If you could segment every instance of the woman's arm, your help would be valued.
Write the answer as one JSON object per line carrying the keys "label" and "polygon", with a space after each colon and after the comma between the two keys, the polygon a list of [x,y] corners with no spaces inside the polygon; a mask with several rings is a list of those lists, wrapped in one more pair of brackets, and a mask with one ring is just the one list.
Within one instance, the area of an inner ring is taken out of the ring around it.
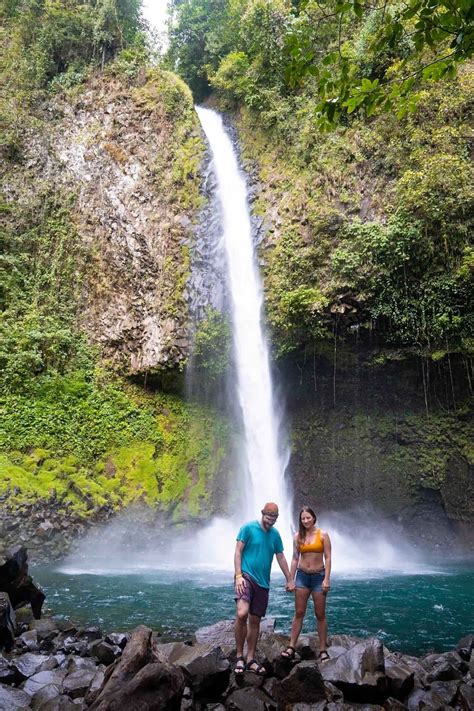
{"label": "woman's arm", "polygon": [[283,552],[281,552],[276,554],[276,558],[280,568],[285,576],[287,582],[286,586],[286,590],[289,592],[293,591],[295,586],[292,578],[290,572],[286,559]]}
{"label": "woman's arm", "polygon": [[330,588],[331,561],[331,543],[330,538],[327,532],[322,532],[323,540],[323,551],[325,570],[325,576],[322,584],[323,592],[328,592]]}

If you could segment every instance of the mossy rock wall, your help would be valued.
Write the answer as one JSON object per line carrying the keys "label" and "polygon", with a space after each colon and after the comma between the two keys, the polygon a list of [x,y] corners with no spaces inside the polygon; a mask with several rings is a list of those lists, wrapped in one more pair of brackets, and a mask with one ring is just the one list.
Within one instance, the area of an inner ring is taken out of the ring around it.
{"label": "mossy rock wall", "polygon": [[[425,524],[430,530],[437,515],[460,531],[474,529],[472,425],[466,399],[469,389],[462,360],[442,363],[428,363],[416,358],[398,360],[400,353],[392,353],[393,360],[374,364],[371,351],[353,344],[337,352],[335,363],[326,350],[297,355],[283,363],[280,374],[286,385],[292,452],[289,470],[294,487],[296,508],[304,503],[314,503],[317,510],[338,511],[372,508],[422,533]],[[425,368],[425,387],[422,382]]]}

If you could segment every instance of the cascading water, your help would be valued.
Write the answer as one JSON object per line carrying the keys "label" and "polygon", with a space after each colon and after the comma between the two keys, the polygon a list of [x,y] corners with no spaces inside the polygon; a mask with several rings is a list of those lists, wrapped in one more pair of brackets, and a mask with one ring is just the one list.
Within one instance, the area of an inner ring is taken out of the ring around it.
{"label": "cascading water", "polygon": [[280,528],[289,530],[290,505],[284,479],[288,456],[288,448],[278,446],[281,418],[274,402],[268,349],[262,325],[262,289],[255,259],[246,183],[238,164],[231,140],[224,129],[221,117],[212,110],[197,107],[197,112],[211,149],[213,166],[217,181],[217,191],[221,206],[222,220],[222,239],[226,257],[231,305],[238,399],[241,409],[245,436],[244,467],[248,479],[244,484],[245,508],[242,518],[255,518],[265,501],[276,501],[280,506],[281,513]]}

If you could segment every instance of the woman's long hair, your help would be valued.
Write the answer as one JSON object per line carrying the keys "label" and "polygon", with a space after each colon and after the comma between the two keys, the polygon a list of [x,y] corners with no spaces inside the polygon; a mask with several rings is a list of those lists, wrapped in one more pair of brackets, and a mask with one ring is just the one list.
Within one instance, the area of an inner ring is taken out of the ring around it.
{"label": "woman's long hair", "polygon": [[303,506],[300,511],[298,517],[298,522],[299,526],[298,531],[298,543],[300,544],[304,543],[306,535],[306,530],[303,526],[301,521],[301,517],[302,513],[307,512],[312,516],[314,520],[314,524],[316,524],[317,516],[313,509],[308,506]]}

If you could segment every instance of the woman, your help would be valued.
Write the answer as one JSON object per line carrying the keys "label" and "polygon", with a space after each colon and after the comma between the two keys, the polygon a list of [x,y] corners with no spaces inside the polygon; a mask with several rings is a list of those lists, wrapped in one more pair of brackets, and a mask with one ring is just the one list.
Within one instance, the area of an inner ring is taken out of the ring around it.
{"label": "woman", "polygon": [[331,543],[328,533],[316,527],[316,513],[308,506],[303,506],[299,515],[299,529],[294,538],[293,556],[290,571],[291,580],[296,574],[295,585],[295,615],[292,622],[290,642],[286,650],[281,653],[283,657],[291,659],[295,656],[296,644],[301,631],[310,594],[313,600],[316,618],[320,649],[318,659],[322,662],[329,660],[329,656],[327,652],[327,622],[325,613],[326,597],[330,587],[331,557]]}

